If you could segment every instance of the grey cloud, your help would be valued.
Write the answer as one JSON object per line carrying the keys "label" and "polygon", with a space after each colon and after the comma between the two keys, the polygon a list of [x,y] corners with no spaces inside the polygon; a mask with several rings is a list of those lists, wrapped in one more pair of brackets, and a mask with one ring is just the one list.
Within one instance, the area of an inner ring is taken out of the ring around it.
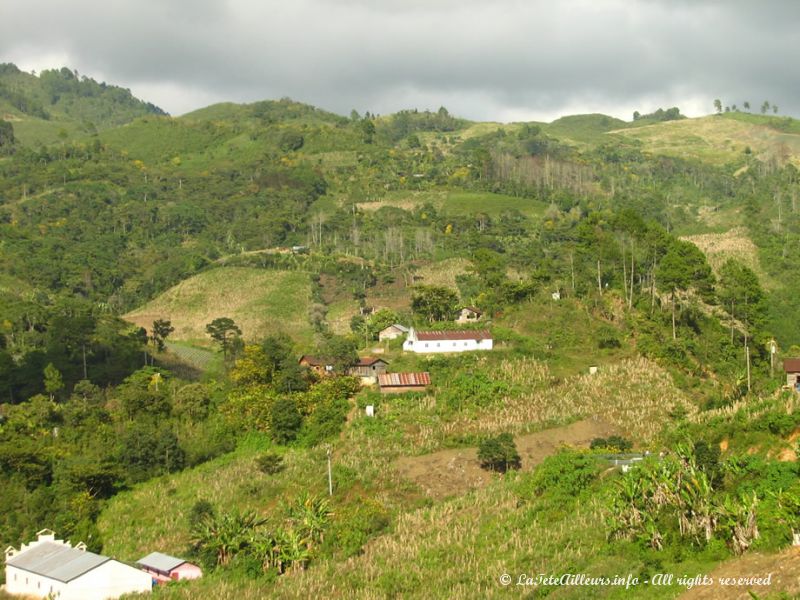
{"label": "grey cloud", "polygon": [[632,109],[647,110],[683,100],[708,112],[715,96],[732,105],[748,100],[756,107],[765,98],[780,105],[783,112],[800,113],[796,78],[790,65],[799,41],[800,4],[791,1],[754,3],[737,0],[544,1],[410,0],[297,0],[290,2],[244,0],[176,2],[153,0],[76,0],[66,4],[40,0],[6,0],[0,12],[0,59],[35,63],[38,56],[65,55],[70,67],[124,86],[157,94],[146,98],[177,114],[198,107],[208,99],[242,101],[289,96],[344,114],[352,108],[384,113],[406,107],[435,108],[444,103],[452,112],[475,119],[550,118],[568,111],[604,110],[628,119]]}

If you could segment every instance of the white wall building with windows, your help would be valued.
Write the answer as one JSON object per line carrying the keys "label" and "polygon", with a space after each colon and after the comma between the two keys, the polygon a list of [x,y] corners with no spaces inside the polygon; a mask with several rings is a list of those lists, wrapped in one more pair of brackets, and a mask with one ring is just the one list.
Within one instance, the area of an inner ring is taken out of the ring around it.
{"label": "white wall building with windows", "polygon": [[461,330],[439,331],[417,331],[412,327],[403,345],[403,350],[418,353],[458,353],[468,351],[489,350],[493,349],[493,338],[488,330],[479,330],[473,331]]}
{"label": "white wall building with windows", "polygon": [[113,559],[87,551],[84,544],[80,543],[73,547],[70,542],[56,539],[52,530],[42,530],[37,535],[37,540],[21,546],[20,550],[10,547],[5,550],[5,572],[6,578],[5,591],[9,594],[35,598],[51,597],[60,600],[104,600],[117,598],[126,593],[152,591],[152,579],[149,574]]}

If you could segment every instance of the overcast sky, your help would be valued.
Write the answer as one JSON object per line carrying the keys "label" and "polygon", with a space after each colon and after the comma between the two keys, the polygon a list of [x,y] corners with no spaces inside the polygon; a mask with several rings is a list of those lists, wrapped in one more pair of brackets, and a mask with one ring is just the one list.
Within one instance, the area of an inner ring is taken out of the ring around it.
{"label": "overcast sky", "polygon": [[680,106],[685,115],[697,116],[711,112],[714,97],[739,106],[747,99],[757,111],[764,99],[779,105],[781,114],[800,115],[800,79],[796,60],[800,44],[800,1],[672,0],[71,0],[0,0],[0,62],[13,62],[26,71],[65,66],[97,79],[130,88],[134,94],[177,115],[220,101],[246,102],[287,96],[345,115],[352,109],[384,114],[403,108],[437,109],[441,104],[459,116],[483,120],[550,120],[566,114],[601,112],[629,120],[633,111],[648,112],[660,107]]}

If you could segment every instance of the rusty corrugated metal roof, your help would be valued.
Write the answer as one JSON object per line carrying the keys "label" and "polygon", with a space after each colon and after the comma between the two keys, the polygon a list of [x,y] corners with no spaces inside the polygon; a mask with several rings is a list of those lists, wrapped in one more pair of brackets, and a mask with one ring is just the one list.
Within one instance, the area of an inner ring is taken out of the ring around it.
{"label": "rusty corrugated metal roof", "polygon": [[408,373],[387,373],[378,375],[378,382],[381,387],[421,386],[426,386],[431,384],[430,375],[428,372],[421,372],[415,373],[412,372]]}
{"label": "rusty corrugated metal roof", "polygon": [[785,372],[790,373],[800,373],[800,358],[788,358],[783,360],[784,368]]}

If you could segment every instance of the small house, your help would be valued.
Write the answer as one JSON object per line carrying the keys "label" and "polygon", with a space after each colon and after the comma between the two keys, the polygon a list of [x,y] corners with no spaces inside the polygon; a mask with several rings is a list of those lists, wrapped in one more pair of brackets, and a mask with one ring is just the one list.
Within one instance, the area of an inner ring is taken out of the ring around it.
{"label": "small house", "polygon": [[299,364],[306,367],[320,375],[328,375],[333,373],[334,367],[331,360],[316,356],[310,355],[303,355],[299,360]]}
{"label": "small house", "polygon": [[476,322],[480,320],[482,316],[482,311],[475,307],[471,306],[465,306],[460,309],[459,314],[455,321],[458,323],[464,324]]}
{"label": "small house", "polygon": [[160,553],[161,552],[154,552],[138,560],[137,563],[144,572],[149,574],[155,582],[160,584],[172,581],[177,581],[195,579],[202,577],[202,570],[197,566],[183,559]]}
{"label": "small house", "polygon": [[370,316],[375,313],[375,308],[371,306],[364,306],[360,307],[360,315],[363,316]]}
{"label": "small house", "polygon": [[393,324],[383,329],[378,333],[378,337],[379,341],[383,341],[392,340],[402,336],[408,333],[409,329],[401,324]]}
{"label": "small house", "polygon": [[463,330],[435,331],[417,331],[412,327],[403,345],[403,350],[418,353],[454,353],[481,350],[491,350],[493,346],[493,339],[489,330],[477,330],[473,331]]}
{"label": "small house", "polygon": [[800,358],[786,358],[783,362],[787,380],[786,382],[787,386],[797,391],[800,391]]}
{"label": "small house", "polygon": [[377,378],[380,374],[385,373],[388,366],[387,362],[381,358],[371,357],[363,357],[359,358],[358,362],[348,368],[347,373],[350,375],[360,377],[363,384],[373,384],[377,382]]}
{"label": "small house", "polygon": [[399,393],[424,391],[431,383],[429,372],[409,372],[407,373],[385,373],[378,376],[378,382],[381,393]]}
{"label": "small house", "polygon": [[89,552],[83,542],[73,546],[69,541],[57,540],[53,531],[45,529],[37,533],[37,540],[22,545],[19,550],[9,546],[5,551],[5,590],[8,594],[34,598],[57,598],[61,600],[105,600],[117,598],[125,594],[152,591],[152,580],[150,576],[138,569],[108,557]]}

